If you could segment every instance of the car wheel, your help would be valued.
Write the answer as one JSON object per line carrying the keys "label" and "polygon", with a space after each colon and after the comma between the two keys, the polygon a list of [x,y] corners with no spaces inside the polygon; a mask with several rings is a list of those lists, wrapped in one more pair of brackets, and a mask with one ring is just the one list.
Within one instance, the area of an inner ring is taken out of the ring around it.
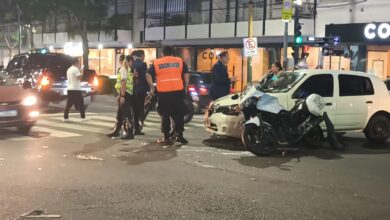
{"label": "car wheel", "polygon": [[324,139],[323,131],[320,126],[316,126],[304,137],[302,141],[304,145],[312,149],[315,149],[319,148],[323,145]]}
{"label": "car wheel", "polygon": [[271,135],[273,134],[267,134],[259,135],[258,129],[259,131],[259,129],[256,125],[250,124],[247,125],[246,124],[242,133],[242,142],[245,147],[252,153],[258,156],[267,156],[271,154],[275,151],[275,149],[272,145],[272,142],[268,139],[273,136]]}
{"label": "car wheel", "polygon": [[386,142],[390,136],[390,122],[389,118],[383,115],[378,115],[373,117],[369,122],[364,132],[366,137],[371,143],[378,144],[382,144]]}
{"label": "car wheel", "polygon": [[30,131],[33,126],[34,125],[20,125],[22,126],[18,126],[17,129],[19,133],[27,135],[27,133],[28,135]]}

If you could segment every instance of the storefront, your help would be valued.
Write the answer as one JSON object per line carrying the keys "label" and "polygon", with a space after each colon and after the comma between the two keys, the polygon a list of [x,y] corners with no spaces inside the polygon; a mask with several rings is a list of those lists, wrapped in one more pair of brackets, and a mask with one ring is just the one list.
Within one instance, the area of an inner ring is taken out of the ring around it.
{"label": "storefront", "polygon": [[[247,58],[242,55],[242,49],[239,44],[232,44],[228,46],[224,45],[213,47],[211,45],[189,46],[184,47],[176,46],[176,54],[182,58],[186,63],[191,71],[206,72],[211,73],[213,66],[218,60],[218,56],[221,52],[226,51],[229,53],[230,60],[228,66],[229,77],[235,76],[239,81],[233,86],[236,91],[240,91],[247,83]],[[253,81],[260,80],[262,79],[264,74],[266,74],[272,63],[280,59],[280,48],[273,48],[259,47],[257,56],[252,58],[252,77]]]}
{"label": "storefront", "polygon": [[[157,56],[157,48],[105,48],[102,46],[95,48],[89,48],[89,68],[95,70],[99,75],[114,76],[116,75],[116,71],[119,67],[119,58],[121,54],[129,55],[135,50],[145,50],[145,62],[149,65],[153,63]],[[81,44],[71,43],[67,43],[64,48],[51,48],[50,51],[52,52],[63,53],[67,54],[71,56],[80,57],[83,55],[82,46]]]}
{"label": "storefront", "polygon": [[[326,25],[326,36],[340,36],[341,40],[341,44],[344,48],[344,53],[342,54],[342,58],[338,65],[342,65],[348,67],[352,70],[362,71],[374,74],[383,79],[390,77],[390,22],[384,22],[380,23],[369,23]],[[338,59],[332,58],[332,64]],[[336,61],[335,65],[337,65]]]}

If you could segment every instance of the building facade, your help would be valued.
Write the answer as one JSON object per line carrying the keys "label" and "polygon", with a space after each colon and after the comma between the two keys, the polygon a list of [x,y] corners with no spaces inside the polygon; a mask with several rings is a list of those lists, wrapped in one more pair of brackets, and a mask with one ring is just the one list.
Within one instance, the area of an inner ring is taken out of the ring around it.
{"label": "building facade", "polygon": [[318,35],[327,36],[340,36],[341,41],[341,45],[344,51],[340,56],[333,56],[331,60],[329,55],[324,57],[324,68],[328,68],[337,69],[341,68],[367,72],[374,74],[383,79],[390,77],[390,17],[388,10],[390,7],[390,1],[386,0],[347,1],[321,1],[322,3],[318,9]]}

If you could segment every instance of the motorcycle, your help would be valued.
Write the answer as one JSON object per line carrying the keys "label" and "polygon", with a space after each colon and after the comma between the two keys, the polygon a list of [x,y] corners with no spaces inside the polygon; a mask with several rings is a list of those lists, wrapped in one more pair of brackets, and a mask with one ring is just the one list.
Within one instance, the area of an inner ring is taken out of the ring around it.
{"label": "motorcycle", "polygon": [[302,142],[306,145],[313,147],[320,146],[325,139],[320,124],[325,121],[327,129],[327,137],[330,144],[334,149],[343,150],[344,146],[339,142],[335,134],[333,125],[325,111],[325,106],[323,98],[316,94],[309,95],[306,99],[298,100],[295,105],[290,111],[286,111],[279,103],[277,98],[262,92],[253,87],[243,98],[239,108],[244,113],[244,128],[242,134],[242,142],[247,149],[254,154],[260,156],[266,156],[271,154],[276,151],[278,147],[289,146]]}

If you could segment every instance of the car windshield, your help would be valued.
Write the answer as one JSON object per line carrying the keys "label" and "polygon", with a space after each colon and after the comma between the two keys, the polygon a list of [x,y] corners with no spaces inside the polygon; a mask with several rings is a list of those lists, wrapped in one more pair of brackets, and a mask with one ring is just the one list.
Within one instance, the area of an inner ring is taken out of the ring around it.
{"label": "car windshield", "polygon": [[3,86],[16,85],[16,82],[12,80],[7,76],[3,74],[0,74],[0,86]]}
{"label": "car windshield", "polygon": [[305,75],[305,73],[297,72],[284,72],[277,76],[276,75],[267,81],[262,85],[261,86],[260,91],[268,93],[285,93],[287,92],[297,84]]}

